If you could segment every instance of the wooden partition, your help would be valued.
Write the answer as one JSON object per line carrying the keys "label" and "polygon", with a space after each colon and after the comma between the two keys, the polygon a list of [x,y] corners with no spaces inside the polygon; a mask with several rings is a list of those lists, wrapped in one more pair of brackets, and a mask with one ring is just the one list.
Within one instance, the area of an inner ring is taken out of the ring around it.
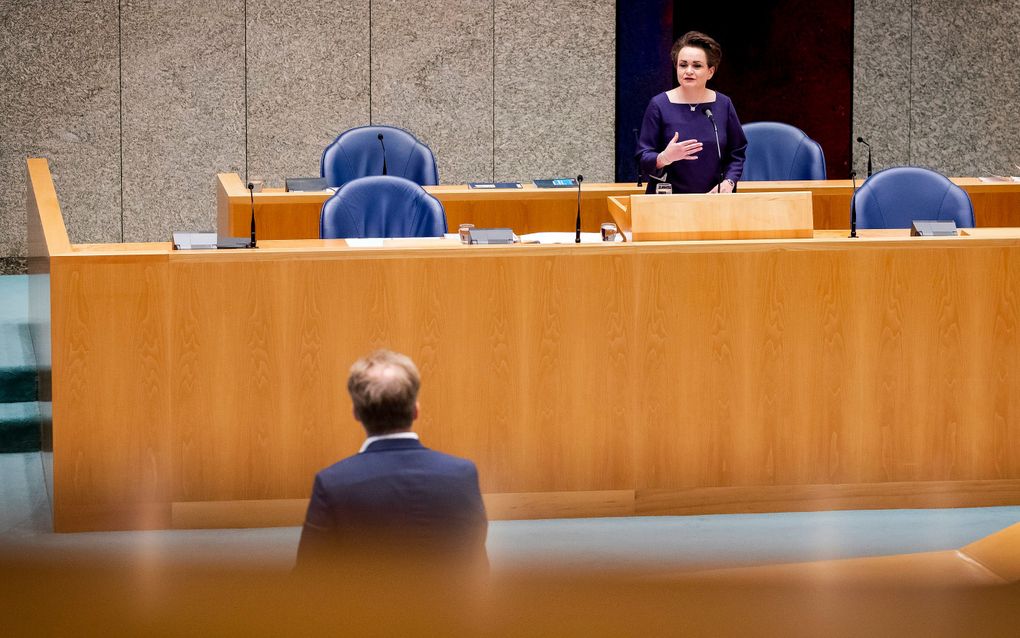
{"label": "wooden partition", "polygon": [[[480,190],[461,185],[428,186],[424,188],[443,203],[451,231],[463,223],[472,223],[479,227],[511,227],[519,234],[546,231],[570,231],[574,230],[577,201],[577,189],[540,189],[529,184],[520,190]],[[319,213],[328,193],[288,193],[278,189],[255,193],[254,200],[260,239],[301,239],[318,237]],[[739,182],[739,193],[780,193],[802,191],[811,192],[814,229],[849,229],[849,205],[853,188],[851,180]],[[951,178],[966,191],[974,204],[976,225],[980,227],[1020,227],[1020,183],[985,183],[976,178]],[[251,205],[250,196],[237,174],[227,173],[217,175],[217,223],[220,234],[247,237],[249,232]],[[642,194],[646,189],[629,183],[593,184],[584,183],[582,189],[582,227],[585,232],[598,232],[601,222],[612,221],[606,198]]]}
{"label": "wooden partition", "polygon": [[54,519],[57,530],[299,524],[315,471],[357,450],[362,439],[343,386],[352,360],[379,346],[404,351],[417,361],[423,376],[419,430],[426,445],[476,460],[491,518],[589,516],[1020,504],[1020,230],[978,229],[960,238],[917,238],[883,232],[849,241],[842,232],[810,239],[550,246],[467,246],[445,241],[425,247],[393,241],[380,248],[348,248],[343,241],[264,241],[258,250],[173,252],[168,244],[74,246],[71,253],[51,258],[54,414]]}
{"label": "wooden partition", "polygon": [[742,239],[781,239],[813,237],[811,195],[808,191],[782,193],[733,193],[724,196],[713,194],[639,195],[606,198],[610,214],[621,230],[632,233],[633,241]]}

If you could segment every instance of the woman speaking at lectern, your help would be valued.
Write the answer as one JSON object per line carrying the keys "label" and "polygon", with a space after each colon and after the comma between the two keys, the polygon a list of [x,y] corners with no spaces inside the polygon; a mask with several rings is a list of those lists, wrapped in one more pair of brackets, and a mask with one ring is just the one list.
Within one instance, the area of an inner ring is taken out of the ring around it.
{"label": "woman speaking at lectern", "polygon": [[649,176],[648,193],[655,193],[658,183],[669,183],[673,193],[733,192],[742,172],[747,141],[731,100],[724,94],[707,88],[706,84],[714,75],[721,60],[721,48],[715,40],[703,33],[690,31],[677,40],[670,51],[679,86],[653,97],[645,112],[639,136],[637,153],[642,173]]}

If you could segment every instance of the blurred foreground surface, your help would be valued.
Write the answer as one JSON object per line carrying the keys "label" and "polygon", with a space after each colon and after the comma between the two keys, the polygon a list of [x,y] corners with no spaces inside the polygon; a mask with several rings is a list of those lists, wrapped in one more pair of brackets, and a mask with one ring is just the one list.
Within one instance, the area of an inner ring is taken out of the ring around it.
{"label": "blurred foreground surface", "polygon": [[158,556],[129,562],[76,552],[24,553],[0,553],[0,608],[5,636],[54,635],[264,636],[327,634],[399,635],[588,636],[757,635],[826,636],[1016,636],[1020,625],[1020,586],[976,586],[912,583],[865,583],[814,573],[808,578],[777,581],[707,573],[670,576],[618,570],[599,573],[537,570],[491,574],[373,557],[371,561],[347,560],[343,567],[302,574],[277,569],[254,569],[249,565],[181,566]]}

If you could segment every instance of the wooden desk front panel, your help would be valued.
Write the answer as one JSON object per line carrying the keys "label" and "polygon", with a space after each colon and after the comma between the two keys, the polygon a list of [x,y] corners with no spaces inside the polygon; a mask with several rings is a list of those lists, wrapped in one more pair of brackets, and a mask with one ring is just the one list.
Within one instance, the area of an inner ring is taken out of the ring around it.
{"label": "wooden desk front panel", "polygon": [[170,403],[172,377],[169,322],[171,302],[166,254],[147,256],[108,256],[84,259],[73,256],[54,258],[51,265],[53,358],[53,511],[55,531],[100,529],[168,527],[174,470],[171,451],[178,445]]}
{"label": "wooden desk front panel", "polygon": [[[54,308],[55,519],[63,528],[168,526],[171,503],[307,498],[315,471],[356,450],[362,439],[343,385],[351,361],[376,347],[405,351],[419,363],[424,380],[418,429],[427,445],[476,460],[488,494],[623,491],[647,495],[651,512],[699,511],[670,499],[686,491],[728,489],[751,500],[770,489],[886,485],[924,493],[924,487],[1014,485],[1020,477],[1020,276],[1020,245],[1016,240],[950,240],[469,248],[406,250],[282,251],[191,254],[76,257],[54,269]],[[727,510],[707,501],[702,511]]]}
{"label": "wooden desk front panel", "polygon": [[425,380],[419,429],[430,445],[477,460],[485,492],[516,492],[1020,478],[1020,448],[1017,441],[1018,381],[1016,249],[943,244],[938,247],[872,247],[850,250],[757,249],[724,251],[522,251],[310,260],[174,261],[170,279],[173,425],[179,453],[172,492],[178,501],[305,496],[313,471],[355,450],[361,438],[342,385],[350,362],[376,346],[406,351],[419,363]]}

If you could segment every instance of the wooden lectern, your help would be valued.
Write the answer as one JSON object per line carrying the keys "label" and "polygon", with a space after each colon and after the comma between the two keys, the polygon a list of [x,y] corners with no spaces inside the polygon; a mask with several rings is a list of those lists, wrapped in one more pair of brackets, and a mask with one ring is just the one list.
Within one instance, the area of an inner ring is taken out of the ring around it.
{"label": "wooden lectern", "polygon": [[812,238],[813,234],[812,195],[806,191],[781,193],[683,194],[671,195],[633,195],[608,198],[610,212],[620,229],[632,232],[633,241],[657,241]]}

